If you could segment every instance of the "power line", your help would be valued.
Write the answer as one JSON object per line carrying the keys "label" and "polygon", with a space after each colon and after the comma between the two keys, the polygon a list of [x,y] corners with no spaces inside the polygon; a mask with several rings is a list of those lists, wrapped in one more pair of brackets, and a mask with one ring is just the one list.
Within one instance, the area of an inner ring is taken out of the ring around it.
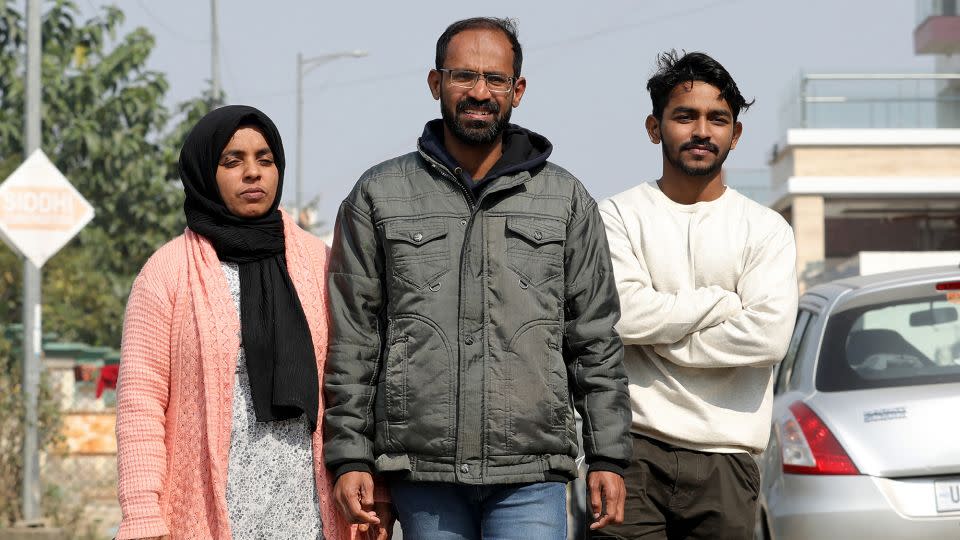
{"label": "power line", "polygon": [[528,49],[532,52],[568,45],[576,44],[628,30],[634,29],[665,20],[683,16],[689,16],[693,13],[711,9],[723,5],[729,6],[740,2],[743,0],[719,0],[694,8],[687,8],[673,12],[630,23],[610,26],[569,38],[535,46]]}
{"label": "power line", "polygon": [[209,39],[201,39],[194,37],[188,36],[173,28],[164,23],[162,19],[149,9],[143,0],[137,0],[137,2],[140,7],[152,20],[155,24],[174,36],[175,37],[181,40],[193,43],[208,43]]}
{"label": "power line", "polygon": [[[688,17],[692,13],[708,10],[724,5],[729,6],[745,1],[743,0],[717,0],[694,8],[689,8],[656,16],[631,23],[609,26],[565,39],[527,47],[525,52],[530,53],[565,46],[577,44],[613,34],[638,28],[666,20],[683,16]],[[336,88],[359,86],[378,83],[423,74],[423,68],[416,68],[387,74],[330,83],[317,87],[308,88],[307,91],[318,91]],[[291,90],[259,94],[251,97],[255,99],[278,97],[293,95],[295,92]]]}

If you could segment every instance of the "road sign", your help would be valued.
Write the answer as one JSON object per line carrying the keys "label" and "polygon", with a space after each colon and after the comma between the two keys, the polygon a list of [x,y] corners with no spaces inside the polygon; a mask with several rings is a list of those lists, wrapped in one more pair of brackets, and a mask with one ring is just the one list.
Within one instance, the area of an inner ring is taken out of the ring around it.
{"label": "road sign", "polygon": [[94,209],[63,175],[41,150],[37,148],[0,186],[0,237],[39,268],[81,230],[94,217]]}

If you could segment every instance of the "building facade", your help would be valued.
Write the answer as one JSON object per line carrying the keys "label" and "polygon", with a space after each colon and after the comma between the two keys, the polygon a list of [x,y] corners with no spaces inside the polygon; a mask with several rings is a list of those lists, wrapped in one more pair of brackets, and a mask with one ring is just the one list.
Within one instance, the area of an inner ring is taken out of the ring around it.
{"label": "building facade", "polygon": [[771,206],[782,214],[794,228],[798,250],[798,271],[804,286],[841,276],[920,266],[960,263],[960,61],[960,21],[955,0],[929,0],[920,2],[915,44],[917,54],[937,54],[937,73],[819,73],[802,75],[784,108],[784,136],[771,151]]}

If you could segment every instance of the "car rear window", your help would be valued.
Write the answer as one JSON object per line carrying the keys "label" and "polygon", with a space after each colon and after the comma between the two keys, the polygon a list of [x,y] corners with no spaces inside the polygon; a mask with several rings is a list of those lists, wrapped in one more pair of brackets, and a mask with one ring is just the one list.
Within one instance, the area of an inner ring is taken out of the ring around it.
{"label": "car rear window", "polygon": [[946,293],[931,296],[904,298],[875,304],[863,305],[831,315],[828,322],[818,363],[816,383],[818,390],[825,392],[955,382],[960,382],[960,324],[957,299],[952,297],[949,301]]}

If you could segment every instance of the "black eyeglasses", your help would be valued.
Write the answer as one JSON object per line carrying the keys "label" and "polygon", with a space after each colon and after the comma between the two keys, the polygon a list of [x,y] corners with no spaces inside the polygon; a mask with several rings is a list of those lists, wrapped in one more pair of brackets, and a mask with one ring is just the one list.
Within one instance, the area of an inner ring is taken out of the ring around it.
{"label": "black eyeglasses", "polygon": [[437,71],[447,73],[451,84],[463,88],[473,88],[481,76],[484,78],[487,88],[492,92],[502,93],[507,92],[513,87],[515,77],[492,73],[481,73],[469,70],[451,69],[437,69]]}

